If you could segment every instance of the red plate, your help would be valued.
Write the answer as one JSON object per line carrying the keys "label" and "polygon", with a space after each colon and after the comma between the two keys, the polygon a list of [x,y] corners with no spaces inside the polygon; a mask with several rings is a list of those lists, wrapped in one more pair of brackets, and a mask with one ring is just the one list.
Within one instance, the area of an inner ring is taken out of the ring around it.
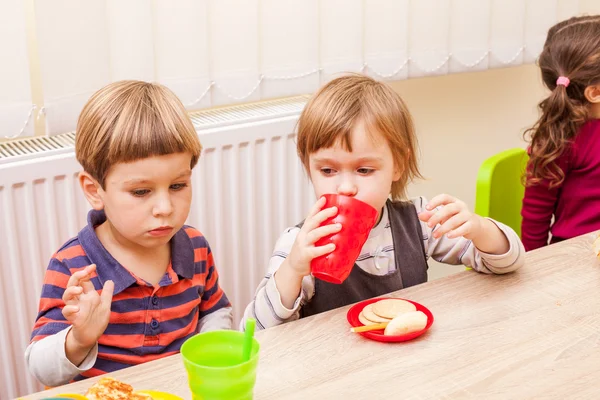
{"label": "red plate", "polygon": [[[417,310],[423,312],[427,317],[427,325],[423,330],[402,335],[386,336],[383,329],[357,333],[372,340],[383,342],[400,342],[412,340],[426,332],[434,322],[434,318],[430,310],[418,303],[407,299],[401,299],[409,302],[415,305]],[[377,302],[384,299],[400,299],[387,297],[385,298],[376,298],[365,300],[356,304],[350,308],[347,314],[347,319],[351,326],[354,327],[365,326],[359,320],[359,315],[363,308],[369,304]]]}

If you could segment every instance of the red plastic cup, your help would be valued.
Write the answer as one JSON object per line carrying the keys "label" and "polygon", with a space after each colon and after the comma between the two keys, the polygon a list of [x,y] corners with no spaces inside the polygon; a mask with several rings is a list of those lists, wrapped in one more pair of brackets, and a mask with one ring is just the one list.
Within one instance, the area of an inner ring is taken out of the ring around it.
{"label": "red plastic cup", "polygon": [[322,223],[321,226],[334,223],[341,223],[342,227],[339,232],[322,238],[316,242],[314,246],[322,246],[333,243],[337,246],[332,253],[313,259],[311,263],[311,272],[314,277],[330,283],[341,284],[349,275],[371,230],[375,224],[377,216],[377,210],[361,201],[351,197],[334,194],[325,194],[326,202],[323,209],[335,206],[338,208],[338,214]]}

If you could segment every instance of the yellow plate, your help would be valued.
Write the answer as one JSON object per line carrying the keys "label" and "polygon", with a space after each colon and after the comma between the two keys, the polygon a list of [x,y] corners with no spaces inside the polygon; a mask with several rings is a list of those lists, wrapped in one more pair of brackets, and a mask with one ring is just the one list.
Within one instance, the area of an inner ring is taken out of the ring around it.
{"label": "yellow plate", "polygon": [[[184,400],[180,397],[169,393],[149,390],[140,390],[135,393],[143,393],[152,396],[154,400]],[[62,397],[77,400],[88,400],[87,397],[80,394],[72,394],[69,393],[65,394],[60,394],[53,397]]]}
{"label": "yellow plate", "polygon": [[134,391],[137,393],[141,393],[150,395],[155,400],[184,400],[180,397],[169,393],[156,391],[148,390],[140,390],[138,391]]}

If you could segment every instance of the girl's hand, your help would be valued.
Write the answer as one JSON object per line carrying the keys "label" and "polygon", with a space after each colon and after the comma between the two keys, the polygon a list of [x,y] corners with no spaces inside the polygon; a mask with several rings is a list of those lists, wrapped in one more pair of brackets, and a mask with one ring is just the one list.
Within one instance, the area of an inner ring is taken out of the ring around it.
{"label": "girl's hand", "polygon": [[469,211],[467,205],[463,202],[447,194],[443,194],[434,197],[426,206],[426,211],[419,213],[419,219],[424,222],[427,222],[428,226],[433,229],[437,224],[441,225],[433,231],[434,238],[438,238],[445,234],[449,238],[464,237],[470,240],[479,237],[483,228],[483,218]]}
{"label": "girl's hand", "polygon": [[341,229],[341,224],[330,224],[323,226],[319,226],[325,221],[338,213],[337,207],[331,207],[326,209],[322,209],[326,201],[322,196],[315,204],[309,213],[295,240],[287,260],[289,266],[294,272],[303,277],[310,274],[310,265],[312,260],[317,257],[331,253],[336,249],[333,243],[318,247],[314,245],[318,240],[326,236],[339,232]]}

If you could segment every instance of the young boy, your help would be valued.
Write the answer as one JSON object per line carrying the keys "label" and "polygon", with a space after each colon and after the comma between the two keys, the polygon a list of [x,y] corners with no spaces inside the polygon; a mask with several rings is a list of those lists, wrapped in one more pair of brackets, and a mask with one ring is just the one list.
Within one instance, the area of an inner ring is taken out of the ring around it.
{"label": "young boy", "polygon": [[209,245],[200,232],[184,224],[190,209],[192,195],[191,175],[201,153],[201,144],[182,104],[171,91],[160,85],[136,81],[123,81],[111,84],[94,94],[83,109],[78,122],[75,148],[76,156],[83,169],[79,176],[80,187],[92,208],[88,215],[88,225],[58,250],[51,260],[44,281],[38,315],[25,356],[30,372],[45,385],[54,386],[120,369],[177,353],[185,340],[198,332],[231,328],[232,314],[228,299],[219,286],[218,275]]}
{"label": "young boy", "polygon": [[[416,139],[410,114],[401,98],[390,87],[364,76],[352,75],[336,79],[328,83],[308,102],[299,119],[297,145],[298,154],[312,182],[317,200],[301,227],[297,226],[286,229],[277,242],[267,273],[257,289],[254,299],[245,311],[245,318],[254,317],[259,328],[266,328],[391,292],[427,281],[427,261],[429,257],[446,264],[464,264],[479,272],[501,274],[517,270],[523,263],[523,247],[516,233],[507,226],[471,213],[463,202],[448,195],[438,195],[428,202],[422,197],[409,201],[403,201],[408,183],[420,176],[416,160]],[[338,213],[335,207],[323,209],[325,202],[322,196],[328,193],[354,197],[370,205],[379,212],[378,221],[371,231],[349,276],[342,284],[336,285],[315,278],[309,273],[312,259],[335,251],[335,245],[314,246],[319,239],[343,229],[340,224],[319,225]]]}

